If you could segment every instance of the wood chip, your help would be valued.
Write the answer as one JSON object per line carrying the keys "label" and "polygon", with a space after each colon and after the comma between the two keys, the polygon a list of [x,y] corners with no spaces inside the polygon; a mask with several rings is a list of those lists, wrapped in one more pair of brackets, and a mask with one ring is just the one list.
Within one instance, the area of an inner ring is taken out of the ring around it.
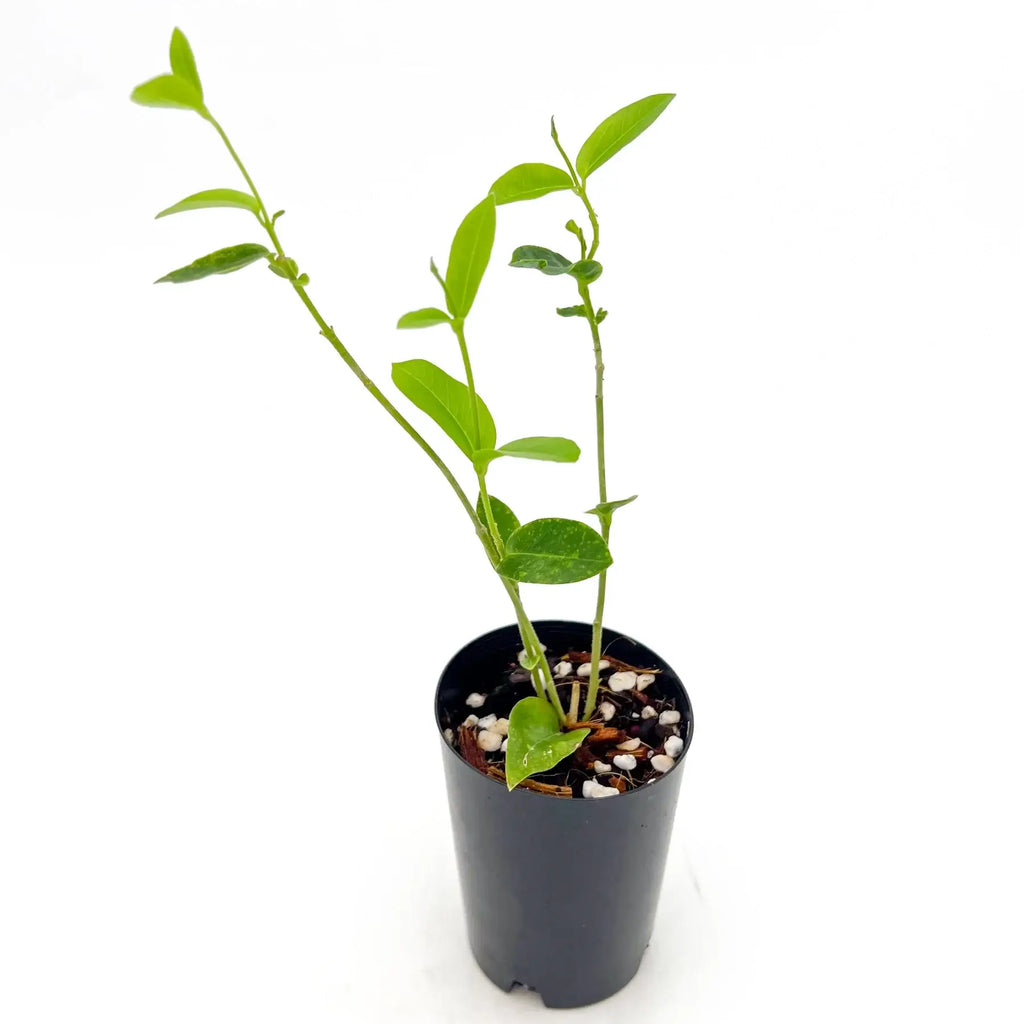
{"label": "wood chip", "polygon": [[459,726],[458,735],[458,749],[465,760],[471,765],[479,770],[487,771],[488,765],[484,751],[480,749],[477,740],[477,732],[474,726]]}

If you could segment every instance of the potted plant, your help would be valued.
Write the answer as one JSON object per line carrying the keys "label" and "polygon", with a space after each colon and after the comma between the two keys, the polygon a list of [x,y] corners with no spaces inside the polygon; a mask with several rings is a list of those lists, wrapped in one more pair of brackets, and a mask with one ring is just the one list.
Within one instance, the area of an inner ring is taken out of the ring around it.
{"label": "potted plant", "polygon": [[[452,441],[476,493],[473,499],[445,458],[366,373],[309,295],[309,277],[283,247],[276,225],[283,211],[271,213],[229,138],[206,104],[193,53],[184,35],[175,28],[170,45],[170,71],[136,87],[131,98],[141,105],[192,110],[217,131],[247,188],[216,188],[190,195],[158,213],[158,217],[211,207],[233,207],[253,215],[270,243],[246,242],[217,250],[163,276],[159,282],[186,283],[263,262],[292,289],[323,335],[370,394],[443,474],[480,542],[492,575],[510,599],[517,623],[481,636],[458,651],[441,674],[434,700],[471,946],[486,975],[507,990],[518,984],[538,990],[548,1006],[579,1006],[610,996],[633,977],[649,940],[693,718],[689,700],[675,672],[652,649],[603,626],[613,515],[637,496],[610,500],[606,483],[601,326],[607,312],[595,304],[590,290],[601,275],[599,222],[587,188],[591,174],[653,124],[674,96],[651,95],[613,113],[593,131],[572,161],[562,147],[552,118],[550,135],[563,165],[524,163],[499,176],[458,225],[444,273],[429,261],[442,300],[399,317],[398,329],[449,327],[462,362],[463,380],[424,359],[394,363],[393,386]],[[588,229],[571,220],[565,225],[579,258],[537,245],[521,245],[512,254],[511,267],[537,271],[575,289],[575,303],[555,309],[559,317],[585,321],[594,358],[597,482],[594,527],[578,520],[553,517],[524,522],[488,488],[488,468],[501,457],[572,463],[581,453],[572,439],[540,435],[500,442],[495,423],[477,388],[467,337],[467,321],[492,254],[497,208],[559,191],[569,191],[581,200]],[[570,584],[598,578],[594,622],[532,621],[525,608],[520,584]]]}

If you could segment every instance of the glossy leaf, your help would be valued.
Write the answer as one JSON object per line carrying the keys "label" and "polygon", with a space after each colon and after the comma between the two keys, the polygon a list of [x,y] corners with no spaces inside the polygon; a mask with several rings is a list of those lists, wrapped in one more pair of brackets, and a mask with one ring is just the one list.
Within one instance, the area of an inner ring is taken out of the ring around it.
{"label": "glossy leaf", "polygon": [[576,168],[580,177],[585,179],[604,163],[636,138],[652,124],[668,106],[676,94],[655,94],[621,108],[602,122],[583,144],[576,159]]}
{"label": "glossy leaf", "polygon": [[465,317],[469,313],[490,258],[494,239],[496,220],[494,195],[489,195],[466,215],[456,233],[452,243],[445,280],[446,298],[450,314],[456,318]]}
{"label": "glossy leaf", "polygon": [[163,74],[136,87],[131,94],[132,101],[144,106],[189,109],[206,116],[202,96],[191,82],[175,75]]}
{"label": "glossy leaf", "polygon": [[259,209],[259,203],[251,194],[232,189],[212,189],[196,193],[163,210],[156,215],[156,220],[176,213],[209,208],[241,208],[255,214]]}
{"label": "glossy leaf", "polygon": [[601,275],[603,268],[601,264],[595,260],[585,259],[575,263],[568,269],[567,273],[582,283],[589,284],[597,280]]}
{"label": "glossy leaf", "polygon": [[560,254],[546,248],[538,246],[527,245],[516,248],[513,253],[510,267],[536,269],[550,276],[558,275],[567,273],[574,263]]}
{"label": "glossy leaf", "polygon": [[494,194],[497,205],[538,198],[555,191],[572,189],[574,183],[565,170],[545,163],[524,163],[512,168],[493,183],[490,191]]}
{"label": "glossy leaf", "polygon": [[528,459],[566,463],[576,462],[580,455],[580,449],[575,442],[567,438],[539,436],[523,438],[505,443],[496,450],[499,455]]}
{"label": "glossy leaf", "polygon": [[[507,543],[508,539],[515,530],[519,528],[520,523],[514,512],[503,502],[493,495],[489,495],[489,499],[492,513],[498,532],[503,544]],[[481,495],[477,502],[476,510],[479,518],[486,523],[486,517]]]}
{"label": "glossy leaf", "polygon": [[600,517],[609,516],[618,509],[633,502],[639,495],[633,495],[628,498],[601,503],[591,509],[587,510],[589,514],[593,514]]}
{"label": "glossy leaf", "polygon": [[576,582],[592,577],[612,565],[612,559],[605,542],[594,529],[578,521],[554,518],[546,518],[532,521],[522,526],[512,534],[507,543],[505,556],[496,569],[503,576],[523,583],[560,584]]}
{"label": "glossy leaf", "polygon": [[417,407],[437,423],[467,457],[472,458],[477,448],[493,448],[496,442],[496,433],[493,420],[483,400],[477,394],[477,404],[480,432],[480,444],[476,443],[470,392],[466,385],[452,377],[440,368],[426,360],[416,359],[392,364],[392,379],[398,389]]}
{"label": "glossy leaf", "polygon": [[397,329],[412,329],[429,327],[444,323],[451,323],[451,318],[441,310],[434,307],[429,307],[404,314],[397,322]]}
{"label": "glossy leaf", "polygon": [[510,791],[529,776],[552,769],[564,759],[574,753],[590,732],[586,729],[578,729],[568,732],[561,732],[556,711],[547,700],[534,696],[522,698],[513,708],[510,714],[505,766],[507,787]]}
{"label": "glossy leaf", "polygon": [[192,84],[202,100],[203,92],[193,53],[188,40],[180,29],[174,28],[170,44],[170,66],[174,75]]}
{"label": "glossy leaf", "polygon": [[186,283],[217,274],[224,274],[236,271],[264,257],[270,257],[270,252],[264,246],[254,243],[246,243],[221,249],[198,259],[187,266],[171,272],[158,279],[156,283]]}

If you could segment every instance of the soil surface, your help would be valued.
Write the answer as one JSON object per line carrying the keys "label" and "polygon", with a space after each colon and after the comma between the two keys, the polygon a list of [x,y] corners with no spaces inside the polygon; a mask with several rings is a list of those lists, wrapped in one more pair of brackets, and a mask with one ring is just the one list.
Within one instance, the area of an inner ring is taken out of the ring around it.
{"label": "soil surface", "polygon": [[[650,762],[653,757],[666,754],[665,743],[670,737],[681,736],[687,725],[685,718],[678,724],[659,724],[661,712],[677,710],[675,695],[661,685],[660,669],[629,665],[607,655],[601,660],[608,665],[600,670],[601,684],[597,700],[598,709],[588,722],[577,722],[573,728],[589,728],[591,733],[575,753],[552,769],[529,778],[520,786],[563,797],[583,797],[583,784],[590,779],[624,792],[656,781],[661,775]],[[504,782],[504,751],[484,751],[478,742],[479,730],[472,717],[507,719],[514,705],[523,697],[536,695],[528,673],[516,664],[509,664],[499,685],[489,692],[479,691],[486,699],[481,707],[465,706],[451,713],[442,722],[447,740],[462,757],[481,772]],[[579,685],[579,707],[581,717],[590,677],[578,675],[579,666],[590,664],[590,653],[570,651],[560,657],[548,658],[563,708],[570,708],[574,683]],[[647,687],[615,691],[606,684],[613,673],[632,672],[639,676],[654,675]],[[637,761],[634,768],[624,769],[612,764],[616,756],[629,754]],[[600,706],[606,703],[613,706],[612,716],[606,720]],[[597,771],[597,763],[610,767],[612,771]]]}

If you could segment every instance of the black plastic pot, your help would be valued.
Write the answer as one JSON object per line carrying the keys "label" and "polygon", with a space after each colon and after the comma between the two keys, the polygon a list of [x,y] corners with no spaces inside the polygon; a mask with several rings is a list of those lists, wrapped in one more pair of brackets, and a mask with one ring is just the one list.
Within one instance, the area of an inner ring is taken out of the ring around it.
{"label": "black plastic pot", "polygon": [[[675,672],[648,648],[612,630],[604,630],[604,651],[630,664],[663,669],[658,685],[676,698],[685,747],[675,766],[653,783],[615,797],[603,799],[561,798],[521,789],[513,790],[473,768],[441,737],[454,838],[471,949],[484,974],[505,991],[519,984],[538,991],[547,1007],[570,1008],[597,1002],[619,991],[635,975],[650,937],[670,840],[686,751],[692,738],[693,720],[689,699]],[[521,647],[517,627],[509,626],[487,633],[460,650],[443,671],[434,701],[439,730],[449,721],[461,721],[470,711],[464,700],[472,691],[486,692],[498,683]],[[590,649],[590,624],[561,621],[535,622],[541,640],[551,654]]]}

